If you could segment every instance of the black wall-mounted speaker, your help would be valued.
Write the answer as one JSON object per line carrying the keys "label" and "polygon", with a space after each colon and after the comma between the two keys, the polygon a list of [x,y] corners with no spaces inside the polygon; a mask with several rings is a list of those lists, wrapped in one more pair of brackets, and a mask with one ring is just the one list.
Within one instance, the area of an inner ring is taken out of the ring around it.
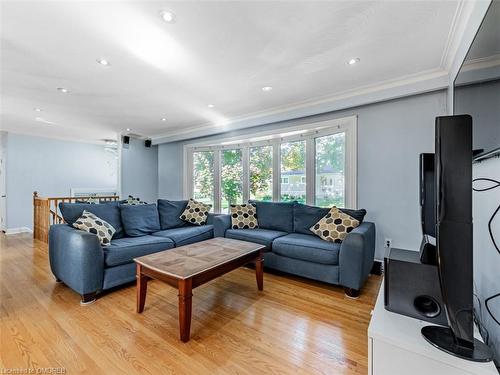
{"label": "black wall-mounted speaker", "polygon": [[148,140],[145,140],[145,146],[146,148],[150,148],[152,145],[152,141],[150,139],[146,139]]}
{"label": "black wall-mounted speaker", "polygon": [[391,249],[388,255],[384,260],[385,271],[384,290],[384,301],[386,309],[393,312],[441,325],[447,325],[447,320],[441,292],[437,266],[430,264],[424,264],[420,262],[420,253],[416,251],[397,249]]}
{"label": "black wall-mounted speaker", "polygon": [[123,135],[123,142],[121,142],[125,145],[128,145],[130,142],[130,137],[125,135],[124,137]]}

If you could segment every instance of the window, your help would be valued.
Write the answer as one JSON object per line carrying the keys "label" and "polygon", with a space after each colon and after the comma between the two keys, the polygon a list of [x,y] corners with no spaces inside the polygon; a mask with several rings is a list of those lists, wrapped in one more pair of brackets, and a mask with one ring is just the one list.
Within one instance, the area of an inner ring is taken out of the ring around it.
{"label": "window", "polygon": [[[306,167],[306,141],[297,141],[293,142],[281,143],[281,179],[286,178],[289,182],[281,185],[281,190],[280,201],[297,201],[304,204],[306,200],[306,185],[305,181]],[[302,179],[304,176],[304,182]]]}
{"label": "window", "polygon": [[204,203],[211,204],[214,208],[214,152],[210,152],[193,152],[193,198]]}
{"label": "window", "polygon": [[239,204],[243,203],[243,178],[242,155],[242,149],[233,149],[231,150],[223,150],[221,153],[221,193],[222,197],[221,202],[221,213],[228,213],[230,204]]}
{"label": "window", "polygon": [[279,134],[274,131],[263,132],[247,139],[224,139],[216,143],[207,141],[196,144],[184,146],[185,158],[184,192],[185,198],[193,198],[212,205],[215,213],[229,213],[229,205],[246,202],[250,199],[268,201],[295,201],[325,207],[334,206],[356,208],[356,117],[348,117],[279,130]]}
{"label": "window", "polygon": [[344,182],[345,154],[345,132],[315,138],[315,151],[316,181],[320,181],[320,184],[316,184],[315,195],[315,205],[322,207],[329,207],[334,206],[341,207],[345,207],[345,186]]}
{"label": "window", "polygon": [[250,179],[249,183],[250,199],[266,201],[272,201],[273,195],[273,146],[262,146],[260,147],[251,147],[249,151],[249,175]]}

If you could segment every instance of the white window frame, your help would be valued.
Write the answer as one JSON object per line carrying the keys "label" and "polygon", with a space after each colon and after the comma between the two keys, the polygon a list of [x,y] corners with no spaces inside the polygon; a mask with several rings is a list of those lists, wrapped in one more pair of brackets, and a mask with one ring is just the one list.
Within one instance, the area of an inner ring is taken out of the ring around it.
{"label": "white window frame", "polygon": [[221,156],[221,150],[238,148],[242,149],[243,178],[243,203],[249,200],[249,148],[257,146],[273,145],[273,201],[279,201],[281,194],[281,143],[306,140],[306,204],[315,205],[315,177],[316,173],[315,164],[315,138],[345,132],[345,169],[344,173],[345,195],[345,206],[349,208],[357,208],[357,116],[347,117],[293,126],[285,128],[265,131],[251,136],[229,137],[202,141],[197,143],[185,144],[183,149],[184,157],[183,194],[185,199],[192,197],[193,187],[193,151],[214,151],[214,212],[220,213],[221,207],[221,178],[220,174]]}

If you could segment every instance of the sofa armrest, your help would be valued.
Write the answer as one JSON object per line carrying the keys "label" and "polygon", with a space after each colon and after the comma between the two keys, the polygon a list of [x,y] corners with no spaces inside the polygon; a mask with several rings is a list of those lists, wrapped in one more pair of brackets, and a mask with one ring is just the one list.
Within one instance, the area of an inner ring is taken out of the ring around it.
{"label": "sofa armrest", "polygon": [[375,245],[375,224],[370,222],[364,222],[347,235],[340,248],[339,258],[340,274],[340,284],[345,287],[360,290],[369,274],[374,261]]}
{"label": "sofa armrest", "polygon": [[98,238],[96,235],[76,229],[66,224],[51,225],[49,232],[49,257],[51,269],[56,278],[60,280],[77,292],[82,295],[95,292],[102,289],[104,269],[104,254]]}
{"label": "sofa armrest", "polygon": [[222,214],[224,215],[219,215],[215,216],[213,220],[214,230],[214,237],[225,237],[225,233],[227,229],[230,229],[231,225],[231,216],[226,214]]}

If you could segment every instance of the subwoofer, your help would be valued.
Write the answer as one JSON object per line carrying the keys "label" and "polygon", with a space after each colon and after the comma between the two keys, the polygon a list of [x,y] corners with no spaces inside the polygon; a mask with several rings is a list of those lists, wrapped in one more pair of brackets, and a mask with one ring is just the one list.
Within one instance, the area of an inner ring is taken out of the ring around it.
{"label": "subwoofer", "polygon": [[420,252],[398,249],[390,249],[389,253],[384,260],[385,269],[384,290],[384,303],[387,310],[407,316],[441,325],[447,326],[447,320],[442,297],[440,286],[437,266],[432,264],[424,264],[420,262]]}

